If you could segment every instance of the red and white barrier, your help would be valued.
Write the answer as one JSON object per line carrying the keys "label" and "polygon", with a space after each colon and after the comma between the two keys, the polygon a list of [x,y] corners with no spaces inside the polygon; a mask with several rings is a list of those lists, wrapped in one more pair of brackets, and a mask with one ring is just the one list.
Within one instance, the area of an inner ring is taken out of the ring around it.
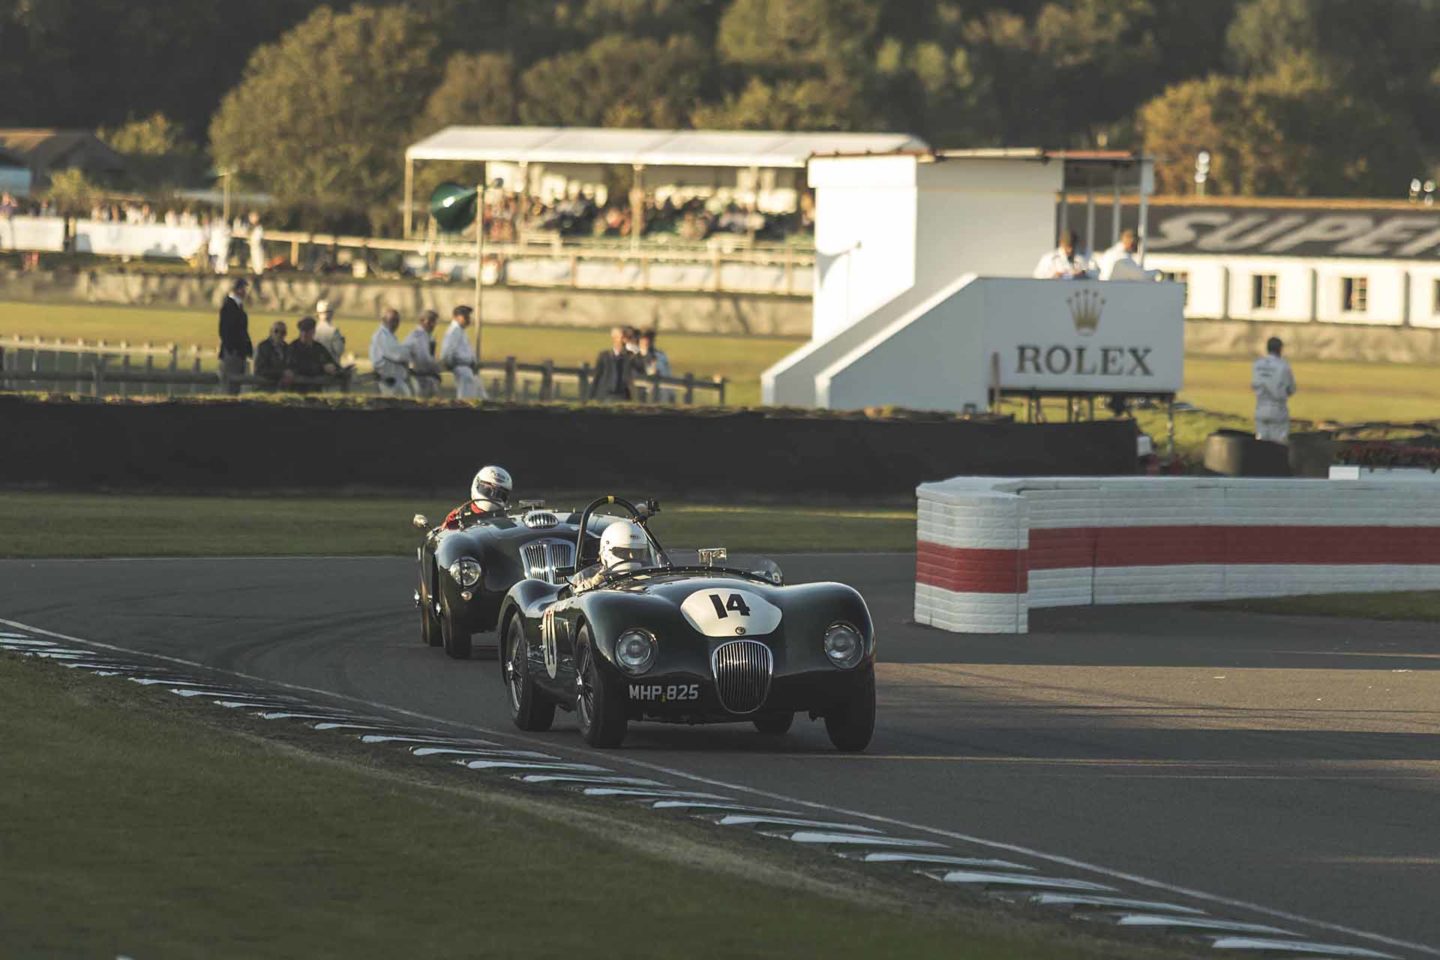
{"label": "red and white barrier", "polygon": [[1440,589],[1440,482],[1421,484],[1377,481],[1128,477],[1120,478],[960,478],[919,486],[915,617],[918,622],[963,633],[1024,633],[1029,609],[1054,606],[1186,601],[1319,593]]}

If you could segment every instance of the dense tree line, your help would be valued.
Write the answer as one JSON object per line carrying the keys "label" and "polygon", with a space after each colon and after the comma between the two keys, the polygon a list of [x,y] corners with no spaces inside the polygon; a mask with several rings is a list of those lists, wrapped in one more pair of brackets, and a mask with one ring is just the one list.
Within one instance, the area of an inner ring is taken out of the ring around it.
{"label": "dense tree line", "polygon": [[1397,195],[1440,152],[1440,127],[1427,121],[1440,105],[1440,0],[430,0],[426,3],[321,4],[312,0],[167,0],[0,0],[0,125],[141,127],[142,139],[186,137],[291,205],[329,216],[392,217],[406,142],[451,123],[491,123],[911,131],[939,146],[1022,145],[1144,148],[1159,157],[1162,189],[1191,190],[1195,152],[1207,148],[1214,158],[1210,189],[1218,193]]}

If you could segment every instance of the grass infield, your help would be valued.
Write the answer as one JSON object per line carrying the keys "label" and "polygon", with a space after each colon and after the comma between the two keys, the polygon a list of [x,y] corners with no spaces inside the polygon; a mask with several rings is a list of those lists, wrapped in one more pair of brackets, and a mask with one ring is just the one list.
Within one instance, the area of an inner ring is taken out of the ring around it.
{"label": "grass infield", "polygon": [[[1440,381],[1431,365],[1404,365],[1374,362],[1294,361],[1299,390],[1290,407],[1296,420],[1375,421],[1405,422],[1440,417]],[[0,333],[139,342],[148,340],[201,346],[208,361],[216,344],[216,312],[208,308],[185,309],[95,304],[43,304],[0,301]],[[661,330],[661,340],[676,372],[729,378],[728,402],[735,405],[759,404],[759,374],[805,342],[803,338],[690,334]],[[551,327],[486,325],[483,348],[487,359],[513,355],[527,363],[551,359],[567,366],[591,361],[609,343],[606,330]],[[1249,386],[1251,359],[1191,356],[1186,359],[1185,386],[1179,398],[1207,410],[1252,422],[1254,398]],[[362,358],[376,323],[372,317],[342,316],[336,319],[352,351]],[[251,331],[257,341],[277,316],[293,325],[300,315],[277,314],[257,308],[251,311]],[[1231,424],[1187,413],[1179,426],[1182,434]],[[1143,416],[1147,431],[1155,433],[1149,418]]]}
{"label": "grass infield", "polygon": [[[409,523],[414,513],[424,513],[436,524],[456,502],[440,502],[423,498],[284,496],[243,498],[0,492],[0,557],[79,556],[352,555],[411,555],[421,536]],[[867,509],[805,505],[727,506],[662,501],[662,512],[652,524],[661,541],[676,547],[723,546],[736,551],[767,553],[852,550],[905,551],[914,549],[915,513],[908,509]],[[551,500],[556,506],[580,507],[581,497]]]}
{"label": "grass infield", "polygon": [[[328,753],[312,745],[324,737],[299,733],[286,743],[245,732],[243,718],[206,719],[206,710],[126,683],[0,654],[0,729],[5,730],[4,788],[0,790],[0,940],[6,956],[263,957],[631,957],[890,957],[1055,958],[1115,956],[1115,951],[1075,945],[1075,929],[1041,928],[958,907],[909,909],[909,901],[868,881],[835,882],[834,867],[749,839],[723,845],[694,826],[619,805],[597,806],[497,790],[455,770],[415,771],[416,764],[338,742]],[[1155,950],[1122,948],[1122,956],[1159,955]]]}
{"label": "grass infield", "polygon": [[1227,601],[1209,606],[1252,613],[1347,618],[1389,621],[1413,621],[1440,622],[1440,591],[1418,591],[1359,594],[1333,594],[1280,598],[1268,598]]}

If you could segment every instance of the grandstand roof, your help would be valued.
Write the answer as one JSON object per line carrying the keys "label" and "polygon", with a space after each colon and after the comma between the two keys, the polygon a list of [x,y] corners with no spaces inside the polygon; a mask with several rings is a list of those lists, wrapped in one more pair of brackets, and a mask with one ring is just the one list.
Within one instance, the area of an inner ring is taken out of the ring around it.
{"label": "grandstand roof", "polygon": [[451,126],[408,147],[407,160],[492,161],[555,164],[613,164],[657,166],[804,168],[811,155],[830,153],[891,153],[902,150],[926,150],[929,146],[920,138],[898,133],[820,133],[759,131],[658,130],[501,126]]}

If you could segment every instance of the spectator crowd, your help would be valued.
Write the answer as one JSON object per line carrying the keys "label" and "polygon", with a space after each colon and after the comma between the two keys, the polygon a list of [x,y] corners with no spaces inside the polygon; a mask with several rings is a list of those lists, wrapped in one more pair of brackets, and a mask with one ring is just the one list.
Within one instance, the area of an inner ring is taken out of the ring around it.
{"label": "spectator crowd", "polygon": [[[329,387],[350,388],[357,367],[346,351],[346,338],[334,321],[334,305],[321,299],[313,313],[298,320],[293,341],[286,321],[272,322],[268,336],[257,345],[252,344],[245,305],[252,288],[248,278],[236,279],[219,312],[219,352],[224,388],[237,395],[251,372],[262,390],[314,393]],[[369,342],[368,359],[381,396],[430,398],[439,397],[442,373],[452,374],[457,399],[486,399],[470,331],[474,311],[466,304],[453,309],[450,324],[439,344],[435,335],[440,318],[436,310],[423,310],[404,339],[398,335],[402,319],[398,309],[384,309]],[[637,384],[647,378],[671,378],[670,358],[657,345],[656,331],[617,326],[611,330],[611,347],[598,355],[585,398],[602,401],[638,400]],[[657,384],[650,400],[673,403],[675,392]]]}

